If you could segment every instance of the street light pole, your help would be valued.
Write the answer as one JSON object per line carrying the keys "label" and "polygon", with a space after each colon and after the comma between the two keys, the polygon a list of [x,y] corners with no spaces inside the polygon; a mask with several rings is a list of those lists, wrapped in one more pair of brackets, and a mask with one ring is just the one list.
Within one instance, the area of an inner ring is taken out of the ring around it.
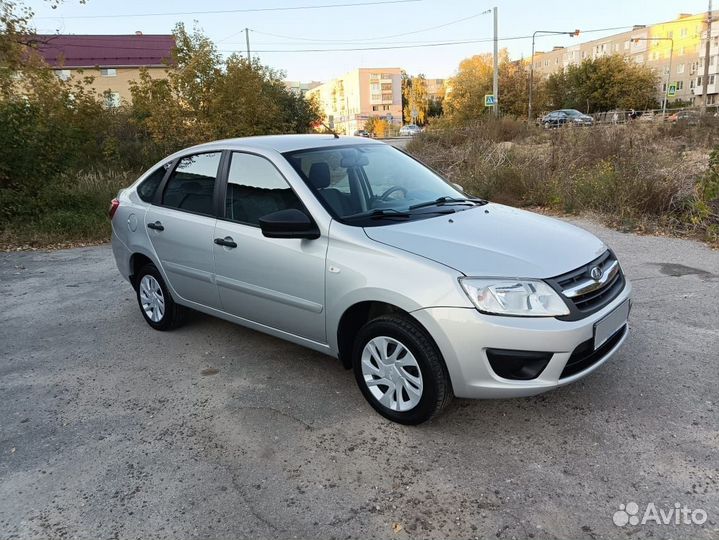
{"label": "street light pole", "polygon": [[493,84],[494,104],[493,109],[495,116],[499,116],[499,70],[498,47],[498,8],[494,6],[493,11],[493,51],[494,55],[493,60]]}
{"label": "street light pole", "polygon": [[577,28],[575,31],[571,32],[545,31],[538,30],[533,33],[532,38],[532,44],[529,82],[528,97],[528,122],[531,123],[532,119],[532,104],[533,82],[535,43],[536,34],[549,35],[562,35],[566,34],[572,37],[578,37],[580,32]]}

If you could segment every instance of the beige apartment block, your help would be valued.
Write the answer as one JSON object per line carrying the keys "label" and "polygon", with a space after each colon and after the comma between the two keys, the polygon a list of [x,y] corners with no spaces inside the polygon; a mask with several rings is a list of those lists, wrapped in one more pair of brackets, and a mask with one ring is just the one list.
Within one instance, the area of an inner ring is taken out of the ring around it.
{"label": "beige apartment block", "polygon": [[[707,90],[707,105],[714,106],[719,105],[719,21],[712,22],[709,60],[708,83]],[[704,86],[703,76],[704,74],[704,64],[706,61],[706,30],[702,35],[702,39],[703,43],[700,49],[700,54],[699,61],[696,72],[696,80],[693,87],[697,97],[697,103],[701,103]]]}
{"label": "beige apartment block", "polygon": [[373,116],[390,120],[393,125],[402,126],[401,68],[359,68],[307,91],[307,97],[317,99],[325,116],[325,122],[339,132],[350,135],[363,128],[366,120]]}
{"label": "beige apartment block", "polygon": [[[593,59],[618,53],[634,62],[652,67],[660,77],[657,86],[657,98],[660,102],[667,90],[667,84],[676,88],[675,95],[669,97],[669,103],[677,99],[698,103],[697,97],[700,93],[696,88],[700,62],[700,55],[704,47],[706,12],[697,14],[681,14],[674,20],[646,26],[636,26],[631,30],[603,38],[580,43],[567,47],[555,47],[550,51],[535,53],[534,62],[535,74],[546,76],[564,69],[570,65],[580,64],[585,59]],[[712,16],[717,17],[718,11]]]}

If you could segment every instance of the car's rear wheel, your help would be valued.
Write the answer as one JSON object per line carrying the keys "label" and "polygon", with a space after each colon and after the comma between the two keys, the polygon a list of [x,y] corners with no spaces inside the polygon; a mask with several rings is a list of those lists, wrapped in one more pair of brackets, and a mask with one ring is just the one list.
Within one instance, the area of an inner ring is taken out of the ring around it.
{"label": "car's rear wheel", "polygon": [[184,309],[176,304],[172,298],[158,269],[152,264],[146,264],[135,277],[137,297],[141,312],[147,323],[154,329],[163,331],[175,328],[183,322]]}
{"label": "car's rear wheel", "polygon": [[407,317],[394,315],[380,317],[365,324],[357,334],[353,351],[353,367],[358,386],[369,403],[382,415],[395,422],[412,425],[424,422],[436,415],[451,401],[452,393],[449,378],[443,361],[439,352],[429,336],[417,323]]}

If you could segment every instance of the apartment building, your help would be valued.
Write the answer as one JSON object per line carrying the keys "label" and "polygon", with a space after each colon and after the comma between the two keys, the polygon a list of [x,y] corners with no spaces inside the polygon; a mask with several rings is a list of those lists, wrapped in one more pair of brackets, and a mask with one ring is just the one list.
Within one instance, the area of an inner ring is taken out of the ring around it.
{"label": "apartment building", "polygon": [[395,125],[402,125],[401,68],[396,68],[359,68],[307,91],[307,97],[316,97],[325,115],[325,120],[328,125],[333,125],[336,131],[346,134],[352,134],[357,130],[362,129],[366,120],[372,116],[385,118]]}
{"label": "apartment building", "polygon": [[59,78],[66,80],[90,76],[94,77],[92,86],[99,94],[106,94],[106,101],[109,108],[119,106],[123,100],[131,102],[130,81],[139,79],[140,69],[145,67],[152,78],[164,78],[175,46],[174,35],[146,35],[139,32],[133,35],[38,35],[38,50],[48,64],[52,67]]}
{"label": "apartment building", "polygon": [[318,81],[303,82],[299,81],[293,81],[285,80],[284,83],[285,87],[290,91],[295,93],[299,95],[305,95],[308,91],[321,85],[322,83]]}
{"label": "apartment building", "polygon": [[[707,94],[707,105],[719,105],[719,21],[712,22],[711,33],[711,40],[710,49]],[[703,43],[701,47],[697,69],[697,76],[694,88],[697,98],[697,103],[701,103],[704,86],[703,76],[704,72],[704,63],[707,61],[706,56],[706,30],[702,35],[702,39]]]}
{"label": "apartment building", "polygon": [[445,95],[445,87],[446,79],[431,79],[427,78],[426,81],[427,96],[429,100],[440,101],[444,99]]}
{"label": "apartment building", "polygon": [[[669,97],[669,102],[676,100],[695,102],[700,92],[696,89],[700,60],[703,49],[706,24],[706,13],[694,14],[679,14],[677,19],[648,26],[635,26],[632,30],[567,47],[555,47],[550,51],[535,53],[534,62],[535,74],[549,75],[590,58],[598,58],[614,54],[620,54],[639,64],[643,64],[653,68],[659,76],[657,87],[657,98],[660,102],[667,90],[667,84],[675,89],[675,95]],[[718,16],[719,12],[714,12],[713,18]]]}

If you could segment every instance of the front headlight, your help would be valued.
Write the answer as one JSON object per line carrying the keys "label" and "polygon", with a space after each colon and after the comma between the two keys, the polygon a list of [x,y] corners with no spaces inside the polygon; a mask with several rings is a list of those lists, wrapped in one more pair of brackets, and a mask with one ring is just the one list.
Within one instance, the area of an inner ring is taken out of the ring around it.
{"label": "front headlight", "polygon": [[493,314],[536,317],[543,317],[568,315],[570,311],[557,292],[544,282],[540,280],[522,279],[497,279],[461,278],[460,283],[474,305],[482,312]]}

